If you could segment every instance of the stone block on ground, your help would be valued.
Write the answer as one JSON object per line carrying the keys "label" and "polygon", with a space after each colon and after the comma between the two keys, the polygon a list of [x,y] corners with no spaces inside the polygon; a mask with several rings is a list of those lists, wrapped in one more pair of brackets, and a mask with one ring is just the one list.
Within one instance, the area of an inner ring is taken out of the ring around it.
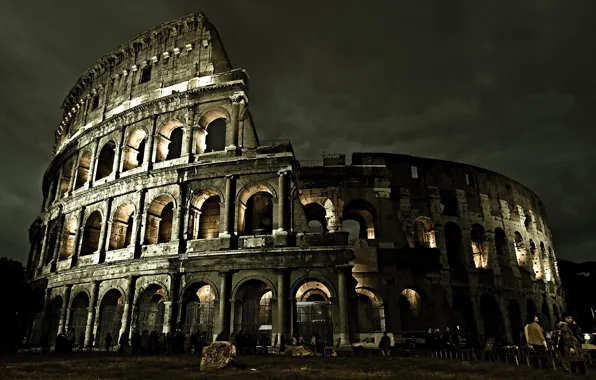
{"label": "stone block on ground", "polygon": [[203,348],[202,357],[200,365],[200,371],[208,371],[226,368],[232,364],[236,355],[236,348],[232,343],[225,341],[221,341],[219,342],[214,342],[210,345]]}
{"label": "stone block on ground", "polygon": [[284,356],[301,357],[305,357],[314,356],[315,354],[311,351],[307,349],[303,346],[288,346],[288,347],[284,352]]}

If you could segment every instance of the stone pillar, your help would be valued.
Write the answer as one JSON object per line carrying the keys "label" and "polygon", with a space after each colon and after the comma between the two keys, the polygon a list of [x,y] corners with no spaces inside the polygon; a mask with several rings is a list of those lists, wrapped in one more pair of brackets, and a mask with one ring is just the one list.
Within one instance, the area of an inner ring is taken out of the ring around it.
{"label": "stone pillar", "polygon": [[122,128],[120,132],[120,139],[119,144],[115,149],[115,153],[113,165],[113,178],[116,179],[120,177],[121,169],[122,156],[124,151],[124,142],[125,128]]}
{"label": "stone pillar", "polygon": [[83,205],[79,210],[77,217],[78,223],[75,233],[73,251],[71,263],[71,268],[76,266],[80,251],[80,246],[82,233],[84,228],[83,224],[84,212],[85,209]]}
{"label": "stone pillar", "polygon": [[46,257],[48,248],[49,234],[49,223],[45,225],[41,252],[40,256],[39,261],[37,264],[37,275],[40,275],[44,265],[45,265]]}
{"label": "stone pillar", "polygon": [[193,134],[196,141],[194,145],[193,149],[195,152],[193,153],[200,154],[205,153],[206,148],[206,139],[208,132],[207,130],[201,127],[196,127],[194,128],[193,129]]}
{"label": "stone pillar", "polygon": [[288,177],[290,172],[287,170],[280,170],[278,173],[278,186],[279,192],[277,220],[278,218],[278,229],[273,231],[274,234],[287,234],[287,227],[288,225],[287,220],[288,202],[289,198],[288,189]]}
{"label": "stone pillar", "polygon": [[56,190],[55,189],[55,180],[51,180],[48,189],[48,193],[46,198],[45,199],[45,203],[44,207],[45,209],[49,209],[54,201],[55,197],[55,194],[54,194],[52,189]]}
{"label": "stone pillar", "polygon": [[190,156],[191,152],[192,139],[193,131],[192,125],[194,121],[195,112],[194,108],[186,108],[185,123],[183,129],[182,143],[181,150],[181,157],[186,157]]}
{"label": "stone pillar", "polygon": [[62,179],[64,167],[62,166],[59,170],[57,180],[57,184],[55,184],[55,188],[54,201],[58,201],[61,199],[62,195],[62,190],[61,192],[62,184]]}
{"label": "stone pillar", "polygon": [[[85,346],[89,346],[91,336],[94,330],[95,321],[96,313],[96,308],[98,299],[99,285],[99,281],[92,281],[91,294],[88,311],[88,316],[85,333]],[[95,339],[98,337],[94,337],[94,341]]]}
{"label": "stone pillar", "polygon": [[478,337],[481,343],[486,340],[486,336],[484,326],[484,321],[482,317],[481,309],[480,304],[480,296],[475,293],[470,295],[470,299],[476,323],[477,333],[478,331]]}
{"label": "stone pillar", "polygon": [[495,243],[495,237],[494,231],[489,230],[485,232],[486,243],[488,250],[488,269],[492,269],[494,274],[500,275],[501,271],[498,262],[497,251]]}
{"label": "stone pillar", "polygon": [[233,175],[226,175],[225,203],[224,218],[223,222],[221,224],[221,229],[219,237],[231,237],[235,233],[234,229],[235,201],[235,193],[236,177]]}
{"label": "stone pillar", "polygon": [[46,288],[44,303],[42,311],[42,324],[41,333],[42,337],[45,333],[49,332],[49,320],[48,316],[49,312],[49,306],[51,298],[51,293],[52,289],[50,288]]}
{"label": "stone pillar", "polygon": [[123,312],[121,322],[121,326],[118,337],[113,339],[117,339],[118,344],[121,336],[126,333],[129,338],[131,335],[130,327],[132,304],[134,297],[135,289],[136,277],[132,276],[128,278],[125,302],[123,306]]}
{"label": "stone pillar", "polygon": [[72,165],[71,174],[67,191],[70,195],[74,189],[75,179],[75,174],[77,174],[78,164],[77,157],[72,157]]}
{"label": "stone pillar", "polygon": [[239,126],[239,115],[241,111],[241,107],[243,107],[245,103],[244,92],[238,92],[229,97],[232,105],[232,111],[230,117],[229,129],[226,134],[226,150],[234,149],[238,146]]}
{"label": "stone pillar", "polygon": [[146,170],[150,170],[155,159],[153,154],[154,150],[153,148],[155,129],[156,125],[157,115],[155,115],[153,119],[153,127],[149,131],[145,139],[147,139],[143,156],[143,162],[140,166],[146,169]]}
{"label": "stone pillar", "polygon": [[145,194],[143,190],[139,190],[136,192],[135,203],[135,209],[133,229],[133,234],[131,237],[131,243],[135,248],[135,252],[134,257],[136,258],[140,257],[141,253],[142,245],[144,237],[143,234],[144,232],[142,228],[143,223],[142,223],[145,212],[144,203]]}
{"label": "stone pillar", "polygon": [[164,304],[164,317],[163,332],[167,334],[171,332],[172,330],[173,320],[174,314],[172,308],[172,301],[165,301]]}
{"label": "stone pillar", "polygon": [[96,138],[93,143],[93,148],[92,146],[91,153],[90,164],[88,174],[88,182],[87,180],[88,187],[92,187],[95,177],[95,173],[97,157],[97,152],[99,140],[99,138]]}
{"label": "stone pillar", "polygon": [[[287,304],[286,302],[288,297],[286,283],[286,275],[285,271],[279,271],[277,275],[277,327],[276,331],[280,336],[280,340],[282,335],[286,335],[287,333],[286,315],[287,311]],[[278,339],[278,343],[280,342]]]}
{"label": "stone pillar", "polygon": [[51,271],[55,271],[56,269],[56,264],[58,260],[60,250],[62,242],[63,234],[64,221],[64,217],[62,216],[59,220],[57,225],[56,228],[58,232],[57,234],[56,243],[53,250],[51,266]]}
{"label": "stone pillar", "polygon": [[105,212],[100,233],[100,238],[98,246],[99,254],[99,264],[105,261],[106,244],[108,228],[108,223],[111,217],[111,211],[112,197],[105,200],[104,210]]}
{"label": "stone pillar", "polygon": [[67,319],[67,311],[71,308],[67,307],[69,306],[70,296],[72,285],[67,285],[64,295],[62,308],[60,313],[60,317],[58,330],[58,334],[67,332],[66,331],[66,325],[68,324]]}
{"label": "stone pillar", "polygon": [[214,333],[214,337],[221,332],[229,333],[229,324],[226,318],[227,314],[229,294],[228,288],[229,272],[220,272],[220,283],[219,306],[219,315],[217,327],[216,331]]}
{"label": "stone pillar", "polygon": [[503,326],[505,330],[504,332],[507,338],[507,340],[511,345],[513,342],[513,335],[510,320],[508,309],[508,300],[503,297],[498,297],[498,302],[501,313],[502,318]]}
{"label": "stone pillar", "polygon": [[340,341],[339,346],[350,346],[349,336],[348,321],[348,300],[346,270],[343,266],[338,266],[338,294],[339,316],[339,323]]}

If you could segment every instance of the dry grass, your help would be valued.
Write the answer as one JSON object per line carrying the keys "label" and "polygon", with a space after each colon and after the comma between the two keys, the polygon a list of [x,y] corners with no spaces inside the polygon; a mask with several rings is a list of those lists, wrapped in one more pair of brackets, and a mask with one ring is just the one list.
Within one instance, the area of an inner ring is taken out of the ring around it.
{"label": "dry grass", "polygon": [[[103,379],[127,380],[131,379],[154,380],[173,380],[216,378],[225,379],[235,378],[260,380],[286,378],[311,379],[398,379],[402,380],[415,379],[511,379],[515,378],[532,379],[550,379],[575,378],[575,376],[564,375],[560,369],[556,373],[552,370],[533,370],[523,366],[507,365],[502,363],[469,362],[424,358],[343,357],[309,358],[263,357],[239,356],[238,362],[247,366],[246,369],[231,368],[217,372],[205,373],[199,371],[199,359],[194,356],[146,356],[138,357],[97,353],[93,354],[73,354],[68,356],[29,354],[0,357],[0,379],[55,380],[75,379],[80,380]],[[596,379],[594,375],[588,378]]]}

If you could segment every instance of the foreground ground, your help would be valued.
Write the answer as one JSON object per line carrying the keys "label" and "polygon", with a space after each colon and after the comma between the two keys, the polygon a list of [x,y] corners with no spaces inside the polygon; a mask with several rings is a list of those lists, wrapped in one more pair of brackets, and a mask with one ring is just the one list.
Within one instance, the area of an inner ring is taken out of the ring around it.
{"label": "foreground ground", "polygon": [[[200,372],[198,358],[194,356],[119,356],[115,354],[95,353],[91,354],[73,354],[65,356],[56,355],[24,354],[0,357],[0,379],[23,379],[64,380],[72,378],[77,380],[98,379],[109,379],[126,380],[130,379],[159,380],[173,379],[177,380],[214,378],[227,379],[276,379],[283,378],[316,379],[434,379],[545,379],[578,378],[575,376],[566,375],[560,370],[534,370],[524,366],[507,365],[503,363],[471,362],[456,360],[433,359],[426,357],[417,358],[351,357],[301,358],[281,357],[240,356],[237,361],[247,367],[243,369],[233,368],[211,373]],[[593,368],[589,378],[596,379],[596,373]]]}

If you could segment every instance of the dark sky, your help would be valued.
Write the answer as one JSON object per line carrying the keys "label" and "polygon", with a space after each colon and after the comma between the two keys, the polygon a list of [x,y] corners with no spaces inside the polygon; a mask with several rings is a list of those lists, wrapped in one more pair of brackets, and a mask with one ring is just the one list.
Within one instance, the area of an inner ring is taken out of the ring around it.
{"label": "dark sky", "polygon": [[182,1],[154,0],[84,1],[64,0],[31,2],[3,0],[0,15],[0,124],[3,133],[0,142],[0,255],[25,261],[29,250],[27,229],[41,209],[41,178],[50,160],[54,136],[61,115],[60,104],[79,76],[105,53],[138,34],[165,21],[202,9],[219,31],[234,67],[247,69],[251,78],[250,104],[260,139],[290,137],[299,159],[317,159],[321,152],[383,151],[460,161],[497,171],[519,181],[535,191],[545,202],[558,256],[576,261],[596,259],[596,196],[596,106],[596,2],[588,0],[555,1],[420,1],[408,0],[370,1]]}

